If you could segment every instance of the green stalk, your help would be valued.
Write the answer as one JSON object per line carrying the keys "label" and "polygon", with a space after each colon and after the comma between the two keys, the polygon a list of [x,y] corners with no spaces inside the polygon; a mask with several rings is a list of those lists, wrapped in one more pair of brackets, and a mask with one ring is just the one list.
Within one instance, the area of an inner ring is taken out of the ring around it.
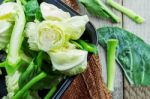
{"label": "green stalk", "polygon": [[118,40],[114,39],[110,39],[109,41],[108,39],[107,46],[107,86],[110,91],[114,91],[114,83],[116,69],[115,62],[116,55],[115,57],[116,51],[116,49],[118,45]]}
{"label": "green stalk", "polygon": [[98,52],[96,45],[91,44],[86,42],[85,41],[80,39],[79,41],[78,39],[78,43],[81,44],[81,45],[83,48],[85,50],[92,53],[97,54]]}
{"label": "green stalk", "polygon": [[30,63],[32,60],[32,58],[27,56],[22,50],[20,54],[22,60],[26,62],[26,63]]}
{"label": "green stalk", "polygon": [[112,0],[107,0],[107,3],[119,11],[123,13],[129,17],[130,18],[137,23],[143,23],[144,22],[144,18],[143,18],[140,16],[136,14],[136,13],[129,9],[124,7],[116,2],[115,2]]}
{"label": "green stalk", "polygon": [[6,62],[5,61],[0,63],[0,67],[5,67]]}
{"label": "green stalk", "polygon": [[53,95],[56,91],[57,89],[57,85],[53,85],[49,92],[48,93],[44,98],[45,99],[51,99]]}
{"label": "green stalk", "polygon": [[24,94],[24,93],[30,89],[33,85],[47,76],[47,74],[43,72],[41,73],[28,82],[22,89],[17,92],[13,98],[14,99],[21,99],[21,98]]}
{"label": "green stalk", "polygon": [[[10,44],[8,49],[7,64],[9,67],[5,69],[7,69],[7,73],[10,74],[11,74],[15,71],[14,67],[15,69],[17,65],[21,60],[21,56],[20,58],[19,52],[23,41],[24,35],[23,37],[23,32],[25,25],[25,17],[23,8],[21,4],[20,0],[17,0],[18,6],[18,12],[16,16],[16,19],[14,29],[13,29],[10,41]],[[8,68],[10,67],[11,69]]]}

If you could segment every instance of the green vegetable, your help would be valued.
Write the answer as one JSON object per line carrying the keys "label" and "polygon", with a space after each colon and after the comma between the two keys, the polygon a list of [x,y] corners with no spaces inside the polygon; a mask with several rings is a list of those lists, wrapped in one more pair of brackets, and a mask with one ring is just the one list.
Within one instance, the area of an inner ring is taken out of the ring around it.
{"label": "green vegetable", "polygon": [[20,76],[20,72],[16,71],[13,75],[7,75],[6,78],[6,84],[8,93],[6,97],[8,97],[5,99],[12,99],[13,96],[19,88],[18,81]]}
{"label": "green vegetable", "polygon": [[92,14],[96,16],[101,17],[106,19],[110,19],[114,22],[120,22],[120,20],[107,6],[100,0],[79,0],[80,3],[83,4],[86,9]]}
{"label": "green vegetable", "polygon": [[150,58],[149,54],[150,50],[150,45],[146,44],[142,39],[131,33],[127,31],[117,27],[104,27],[97,30],[99,37],[99,43],[104,47],[106,47],[108,39],[118,39],[119,43],[119,45],[117,49],[116,55],[116,59],[118,63],[119,63],[123,70],[130,83],[130,84],[139,86],[141,85],[145,86],[149,86],[150,84],[150,75],[149,77],[150,71],[150,61],[149,63]]}
{"label": "green vegetable", "polygon": [[107,0],[107,3],[119,11],[123,13],[129,17],[130,18],[137,23],[143,23],[144,22],[144,18],[141,17],[134,12],[129,9],[124,7],[121,5],[117,3],[112,0]]}
{"label": "green vegetable", "polygon": [[76,41],[80,44],[81,44],[81,45],[83,48],[85,50],[92,53],[97,54],[98,54],[98,51],[96,46],[92,44],[88,43],[83,40],[79,39],[81,40]]}
{"label": "green vegetable", "polygon": [[0,21],[0,50],[5,49],[6,48],[8,43],[9,43],[11,34],[13,27],[13,26],[10,22],[4,21]]}
{"label": "green vegetable", "polygon": [[24,5],[25,9],[25,13],[27,21],[31,21],[30,22],[35,20],[42,21],[43,19],[41,12],[40,7],[37,0],[30,0],[27,2],[28,3]]}
{"label": "green vegetable", "polygon": [[46,20],[60,21],[65,20],[71,18],[70,14],[68,12],[64,12],[64,11],[56,7],[55,5],[46,3],[44,2],[43,1],[40,5],[41,10],[43,18]]}
{"label": "green vegetable", "polygon": [[85,16],[76,16],[72,17],[69,19],[63,21],[62,24],[62,29],[63,27],[65,29],[65,33],[69,36],[69,39],[76,40],[78,40],[83,34],[85,30],[86,26],[87,22],[88,24],[89,19],[87,15],[83,15]]}
{"label": "green vegetable", "polygon": [[47,76],[47,74],[43,72],[42,72],[36,76],[30,81],[20,90],[17,92],[13,98],[14,99],[19,99],[23,96],[26,91],[30,89],[33,85]]}
{"label": "green vegetable", "polygon": [[116,55],[115,57],[116,53],[116,48],[118,45],[118,40],[116,39],[109,39],[107,42],[107,86],[110,91],[114,91],[114,83],[116,70],[115,61]]}
{"label": "green vegetable", "polygon": [[[25,31],[26,35],[29,39],[28,40],[30,48],[31,49],[36,51],[40,50],[39,49],[47,52],[52,50],[56,50],[66,45],[69,41],[69,39],[79,39],[81,37],[85,30],[85,26],[88,21],[89,21],[87,16],[76,16],[69,19],[65,20],[61,22],[53,21],[43,21],[39,23],[35,23],[31,22],[27,23],[27,25]],[[48,46],[47,44],[48,42]]]}
{"label": "green vegetable", "polygon": [[[19,87],[21,88],[30,80],[34,77],[41,72],[41,66],[43,58],[43,52],[39,52],[38,56],[36,57],[38,58],[36,58],[32,61],[31,62],[27,69],[22,73],[19,79]],[[28,76],[28,80],[27,78]]]}
{"label": "green vegetable", "polygon": [[6,61],[7,61],[6,69],[8,74],[10,74],[14,73],[16,68],[17,68],[19,63],[21,60],[21,58],[19,54],[20,52],[20,50],[24,36],[23,37],[23,32],[25,24],[25,17],[24,13],[20,0],[17,0],[17,9],[18,9],[16,13],[16,15],[12,15],[15,17],[15,23],[12,33],[9,46],[8,49],[8,53]]}
{"label": "green vegetable", "polygon": [[77,49],[62,49],[62,50],[54,52],[49,52],[49,56],[50,55],[53,66],[53,69],[56,70],[57,70],[67,75],[75,75],[83,72],[83,70],[84,72],[87,66],[87,56],[88,52],[86,51],[81,50]]}
{"label": "green vegetable", "polygon": [[55,85],[54,83],[50,90],[44,98],[45,99],[51,99],[54,93],[56,92],[58,84],[60,83],[58,81]]}

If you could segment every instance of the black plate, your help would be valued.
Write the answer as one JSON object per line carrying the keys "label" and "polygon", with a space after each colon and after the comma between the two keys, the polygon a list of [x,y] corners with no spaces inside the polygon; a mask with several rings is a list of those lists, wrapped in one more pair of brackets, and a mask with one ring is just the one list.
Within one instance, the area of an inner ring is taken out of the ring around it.
{"label": "black plate", "polygon": [[[86,28],[85,32],[81,38],[87,40],[89,40],[90,43],[97,45],[98,41],[97,43],[98,38],[97,40],[97,34],[95,29],[91,22],[88,22],[86,26]],[[42,0],[45,2],[50,3],[55,5],[59,8],[65,11],[70,13],[71,15],[72,16],[81,15],[75,11],[68,6],[60,0]],[[57,91],[55,95],[54,94],[53,99],[59,99],[66,90],[70,85],[74,78],[75,77],[69,77],[63,81],[60,85],[60,86]],[[7,94],[6,89],[4,76],[0,75],[0,98],[5,95]],[[88,57],[92,56],[90,55],[90,53]],[[1,1],[3,0],[0,0]]]}

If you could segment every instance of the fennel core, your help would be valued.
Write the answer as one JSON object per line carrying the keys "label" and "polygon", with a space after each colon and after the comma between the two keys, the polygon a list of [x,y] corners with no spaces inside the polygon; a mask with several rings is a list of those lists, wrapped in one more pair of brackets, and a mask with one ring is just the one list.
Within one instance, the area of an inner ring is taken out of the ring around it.
{"label": "fennel core", "polygon": [[116,49],[118,45],[118,40],[116,39],[109,39],[107,42],[107,86],[110,91],[114,91],[114,82],[116,69],[115,62],[116,54],[115,56],[116,52]]}

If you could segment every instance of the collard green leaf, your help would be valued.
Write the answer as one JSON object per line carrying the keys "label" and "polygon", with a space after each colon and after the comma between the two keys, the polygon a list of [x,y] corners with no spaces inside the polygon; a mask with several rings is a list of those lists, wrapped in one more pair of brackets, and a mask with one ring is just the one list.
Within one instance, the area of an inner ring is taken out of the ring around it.
{"label": "collard green leaf", "polygon": [[150,55],[149,57],[150,49],[150,45],[146,44],[142,39],[131,33],[127,31],[117,27],[105,27],[98,29],[99,43],[101,45],[104,47],[106,47],[106,42],[107,44],[108,39],[118,39],[119,43],[119,48],[118,46],[116,57],[117,55],[117,62],[119,63],[128,79],[130,83],[130,84],[137,85],[142,85],[146,86],[150,85],[150,61]]}

